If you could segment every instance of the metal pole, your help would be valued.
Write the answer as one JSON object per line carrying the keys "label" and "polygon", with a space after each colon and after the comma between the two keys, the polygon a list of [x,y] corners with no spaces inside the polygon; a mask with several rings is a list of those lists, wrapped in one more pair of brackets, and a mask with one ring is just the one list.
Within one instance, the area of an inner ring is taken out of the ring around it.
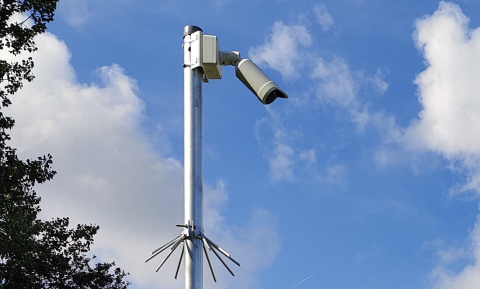
{"label": "metal pole", "polygon": [[[185,224],[189,226],[189,235],[185,243],[185,289],[203,289],[203,268],[202,253],[203,245],[202,240],[196,237],[201,235],[203,228],[203,102],[202,89],[203,69],[199,67],[193,69],[188,65],[184,65],[184,216]],[[184,31],[184,64],[191,63],[191,53],[192,33],[202,31],[199,27],[193,26],[185,26]]]}

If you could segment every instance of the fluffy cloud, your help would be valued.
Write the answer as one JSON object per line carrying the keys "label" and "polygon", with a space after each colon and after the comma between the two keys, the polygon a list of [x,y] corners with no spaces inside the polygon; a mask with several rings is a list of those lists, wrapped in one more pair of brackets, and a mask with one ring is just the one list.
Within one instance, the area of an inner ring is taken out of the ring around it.
{"label": "fluffy cloud", "polygon": [[[418,118],[406,129],[404,142],[414,149],[427,149],[443,156],[452,163],[452,169],[467,172],[467,184],[462,187],[460,191],[468,190],[480,193],[480,132],[478,128],[480,121],[480,84],[477,77],[480,72],[480,29],[469,29],[469,20],[462,12],[458,5],[441,1],[437,11],[417,21],[414,37],[417,47],[423,54],[427,68],[417,76],[415,82],[418,86],[418,96],[422,109]],[[480,287],[480,218],[478,218],[471,233],[471,241],[468,249],[462,249],[461,252],[468,251],[475,261],[458,272],[448,269],[448,264],[441,263],[432,273],[432,287],[436,289],[463,289]]]}
{"label": "fluffy cloud", "polygon": [[392,131],[392,120],[382,112],[369,111],[369,103],[359,97],[359,90],[362,88],[371,88],[374,93],[379,94],[383,94],[388,88],[388,83],[384,81],[382,72],[379,69],[374,76],[366,76],[362,71],[352,71],[347,64],[342,58],[336,57],[330,61],[317,56],[310,76],[316,83],[315,98],[321,102],[347,111],[351,120],[356,126],[359,131],[365,130],[367,126],[372,126],[384,131]]}
{"label": "fluffy cloud", "polygon": [[318,22],[322,28],[323,31],[327,31],[334,27],[335,23],[333,18],[328,12],[326,5],[322,4],[316,4],[314,8],[314,12]]}
{"label": "fluffy cloud", "polygon": [[[461,289],[480,288],[480,262],[479,264],[480,256],[480,217],[478,217],[470,236],[471,245],[466,248],[461,248],[453,252],[454,256],[452,256],[451,250],[447,250],[448,256],[445,256],[445,252],[441,251],[439,255],[441,258],[441,264],[434,269],[430,274],[430,279],[433,289]],[[452,260],[454,261],[458,259],[475,259],[472,263],[466,266],[460,271],[456,272],[448,268],[448,266]],[[464,256],[468,254],[468,258]]]}
{"label": "fluffy cloud", "polygon": [[[54,180],[36,188],[42,199],[42,216],[47,219],[58,216],[69,216],[73,223],[97,223],[101,229],[95,240],[94,254],[107,261],[115,260],[119,266],[131,273],[132,280],[140,287],[183,288],[183,281],[173,279],[176,261],[169,260],[170,264],[156,274],[153,270],[160,260],[155,260],[145,265],[144,261],[153,249],[161,245],[180,232],[174,225],[183,222],[183,192],[182,188],[183,170],[181,163],[176,159],[160,155],[154,148],[142,127],[145,105],[138,95],[139,90],[135,80],[127,75],[121,67],[115,64],[99,68],[96,72],[99,78],[99,84],[78,84],[74,70],[69,63],[70,55],[66,45],[53,35],[45,34],[35,39],[40,49],[34,54],[36,80],[28,84],[12,99],[14,103],[6,112],[15,118],[17,124],[12,132],[12,143],[22,158],[33,158],[50,152],[54,158],[54,168],[58,173]],[[205,233],[232,253],[242,264],[240,272],[233,281],[223,273],[218,274],[224,288],[236,288],[233,282],[246,289],[254,283],[259,270],[271,263],[279,248],[278,237],[272,224],[274,218],[261,209],[254,211],[251,218],[236,230],[222,230],[223,222],[222,210],[228,199],[225,182],[219,181],[215,187],[205,185]],[[3,54],[1,59],[9,59],[10,55]],[[270,242],[259,242],[268,236]]]}
{"label": "fluffy cloud", "polygon": [[349,112],[353,122],[360,128],[363,130],[369,121],[370,119],[370,114],[367,110],[367,107],[360,102],[357,95],[359,82],[356,80],[356,76],[351,71],[343,59],[339,58],[336,58],[329,62],[321,58],[318,58],[310,77],[318,82],[316,94],[316,98],[325,103],[345,109]]}
{"label": "fluffy cloud", "polygon": [[298,66],[303,64],[302,49],[303,47],[307,47],[312,43],[311,36],[306,27],[299,25],[286,25],[281,21],[274,23],[271,34],[264,44],[258,47],[251,48],[249,52],[249,56],[253,61],[259,65],[265,64],[277,71],[284,77],[289,78],[298,78]]}
{"label": "fluffy cloud", "polygon": [[[315,155],[314,150],[310,151],[310,156],[304,152],[294,149],[292,142],[295,138],[302,137],[297,133],[293,132],[287,133],[285,126],[284,126],[280,117],[273,109],[267,109],[268,115],[260,120],[257,121],[255,128],[255,132],[257,140],[264,148],[268,153],[266,154],[270,167],[270,174],[272,179],[276,181],[285,180],[292,181],[296,179],[297,171],[305,165],[315,163]],[[266,143],[273,140],[274,146],[273,150]]]}
{"label": "fluffy cloud", "polygon": [[427,149],[442,155],[450,161],[455,169],[463,170],[467,176],[467,183],[458,191],[480,191],[480,133],[478,129],[480,105],[480,84],[475,76],[479,73],[480,61],[480,29],[468,29],[469,20],[462,12],[458,5],[441,1],[438,9],[433,15],[424,17],[416,22],[416,31],[414,35],[417,47],[423,54],[427,68],[417,76],[415,82],[418,86],[418,97],[423,110],[419,113],[419,119],[412,122],[405,135],[411,146],[417,149]]}
{"label": "fluffy cloud", "polygon": [[[363,131],[369,126],[374,126],[389,134],[397,131],[394,124],[394,120],[381,112],[370,112],[368,104],[359,98],[359,89],[367,88],[378,94],[383,94],[389,86],[383,79],[383,73],[379,69],[374,76],[368,76],[361,71],[353,72],[342,58],[336,57],[329,61],[319,56],[317,52],[309,49],[313,38],[306,27],[301,25],[287,25],[282,22],[274,22],[271,34],[262,45],[250,49],[250,56],[255,63],[264,64],[281,73],[284,77],[305,78],[301,75],[307,70],[315,93],[308,92],[302,97],[297,96],[289,100],[303,109],[316,107],[320,104],[325,104],[340,109],[346,110],[351,121],[355,124],[358,131]],[[271,178],[276,181],[284,180],[293,181],[299,180],[298,175],[307,175],[310,180],[343,184],[345,170],[343,166],[336,164],[326,168],[324,173],[319,173],[315,167],[315,149],[302,149],[295,145],[303,137],[300,133],[286,128],[281,122],[281,117],[271,109],[267,109],[269,116],[257,122],[256,133],[258,141],[266,147],[266,153],[270,166]],[[316,16],[324,20],[329,16],[324,6],[318,5],[313,8]],[[263,136],[270,134],[260,129],[270,128],[271,140],[266,140]],[[309,58],[309,63],[302,62],[301,55]],[[267,141],[273,142],[273,150],[271,145],[265,145]]]}
{"label": "fluffy cloud", "polygon": [[478,75],[480,64],[480,29],[468,30],[469,19],[465,16],[457,5],[441,2],[439,8],[433,15],[417,21],[416,26],[415,40],[418,47],[423,53],[428,68],[418,75],[415,82],[418,86],[419,100],[423,108],[415,125],[411,127],[411,133],[423,140],[427,147],[450,158],[463,158],[469,155],[480,155],[480,132],[477,127],[480,122],[480,103]]}
{"label": "fluffy cloud", "polygon": [[78,29],[79,29],[93,17],[94,15],[88,7],[90,1],[83,1],[65,0],[58,3],[58,11],[59,13],[69,25]]}
{"label": "fluffy cloud", "polygon": [[[309,71],[308,75],[315,85],[314,100],[347,110],[353,121],[361,131],[368,125],[379,125],[383,127],[385,123],[390,123],[390,121],[385,121],[383,113],[369,112],[367,103],[359,98],[359,90],[366,88],[376,94],[384,94],[388,88],[388,84],[383,78],[384,76],[382,70],[377,70],[374,76],[367,75],[362,71],[352,71],[343,59],[335,56],[331,60],[327,60],[320,56],[317,51],[309,49],[314,39],[305,25],[287,25],[280,21],[273,24],[272,32],[262,45],[251,48],[249,54],[251,59],[258,64],[264,64],[280,73],[286,78],[301,79],[306,67]],[[333,18],[328,14],[325,5],[315,5],[314,12],[322,25],[333,25]],[[308,102],[308,107],[312,107],[312,99],[309,95],[301,99],[297,98],[290,100],[304,107]],[[281,157],[290,154],[288,147],[279,148]]]}
{"label": "fluffy cloud", "polygon": [[345,181],[345,168],[339,164],[333,164],[325,167],[323,172],[318,169],[317,165],[315,149],[304,149],[300,144],[303,138],[302,133],[288,128],[284,125],[282,116],[277,112],[270,108],[267,109],[268,115],[257,121],[254,129],[257,140],[263,150],[270,167],[270,176],[273,181],[310,181],[328,183],[343,185]]}

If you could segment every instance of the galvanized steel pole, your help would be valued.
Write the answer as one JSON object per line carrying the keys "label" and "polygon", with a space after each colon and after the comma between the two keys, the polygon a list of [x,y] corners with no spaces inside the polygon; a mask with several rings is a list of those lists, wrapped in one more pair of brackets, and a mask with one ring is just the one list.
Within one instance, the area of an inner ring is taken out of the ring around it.
{"label": "galvanized steel pole", "polygon": [[185,249],[184,259],[185,261],[185,289],[203,289],[203,281],[202,240],[196,237],[201,235],[203,231],[203,95],[202,91],[203,71],[201,67],[191,69],[192,57],[197,57],[192,54],[191,44],[194,39],[192,39],[192,34],[198,31],[202,31],[199,27],[193,26],[186,26],[184,29],[184,43],[183,47],[184,51],[184,219],[189,231],[189,235],[184,245]]}

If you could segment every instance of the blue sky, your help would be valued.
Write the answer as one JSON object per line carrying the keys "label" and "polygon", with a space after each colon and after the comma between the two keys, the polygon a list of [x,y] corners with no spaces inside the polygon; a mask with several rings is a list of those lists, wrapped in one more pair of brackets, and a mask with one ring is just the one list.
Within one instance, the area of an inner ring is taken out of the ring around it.
{"label": "blue sky", "polygon": [[131,273],[132,288],[183,288],[183,280],[173,279],[178,251],[157,274],[154,264],[143,264],[151,251],[180,232],[174,225],[183,222],[183,70],[182,32],[185,25],[199,25],[206,34],[217,35],[222,50],[239,50],[242,56],[253,59],[290,97],[286,100],[280,99],[265,107],[234,76],[234,68],[224,67],[223,79],[204,84],[204,143],[205,233],[226,249],[242,264],[233,279],[218,261],[213,263],[219,281],[214,285],[205,265],[204,288],[408,288],[455,289],[480,288],[480,222],[478,210],[480,187],[480,83],[478,79],[480,63],[480,2],[467,0],[453,2],[354,0],[320,1],[252,1],[220,0],[199,4],[185,1],[63,0],[48,33],[36,39],[40,50],[34,54],[36,79],[17,95],[9,112],[17,119],[12,141],[22,158],[52,153],[58,174],[52,182],[36,188],[42,197],[43,217],[70,216],[73,223],[97,223],[101,228],[93,250],[102,260],[113,261]]}

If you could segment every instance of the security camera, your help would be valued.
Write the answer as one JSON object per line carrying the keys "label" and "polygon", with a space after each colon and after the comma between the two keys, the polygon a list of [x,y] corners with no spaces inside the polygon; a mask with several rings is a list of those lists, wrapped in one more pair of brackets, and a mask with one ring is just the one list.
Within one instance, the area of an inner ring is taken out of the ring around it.
{"label": "security camera", "polygon": [[289,98],[269,77],[264,74],[258,66],[248,59],[241,59],[235,64],[236,74],[237,78],[242,81],[243,84],[252,91],[263,104],[269,104],[273,102],[277,97],[284,98]]}
{"label": "security camera", "polygon": [[254,93],[263,104],[270,104],[277,98],[289,98],[269,77],[264,74],[258,66],[248,59],[241,59],[239,51],[221,51],[218,42],[217,37],[213,35],[204,35],[202,31],[197,31],[191,35],[195,39],[191,44],[191,49],[193,56],[187,61],[192,69],[198,67],[202,67],[205,77],[202,81],[207,82],[211,79],[221,79],[222,75],[222,71],[221,66],[236,66],[236,75],[243,83],[248,88]]}

